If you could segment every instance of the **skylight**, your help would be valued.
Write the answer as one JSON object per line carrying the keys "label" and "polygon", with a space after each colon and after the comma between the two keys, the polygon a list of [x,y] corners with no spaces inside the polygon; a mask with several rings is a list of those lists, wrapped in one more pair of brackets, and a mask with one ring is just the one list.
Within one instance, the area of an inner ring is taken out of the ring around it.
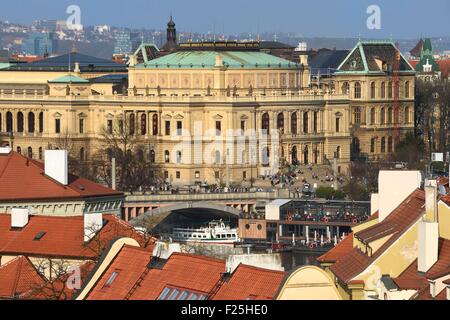
{"label": "skylight", "polygon": [[157,300],[205,300],[206,298],[206,294],[190,290],[184,289],[179,288],[165,287],[161,293]]}
{"label": "skylight", "polygon": [[103,287],[110,287],[118,275],[119,274],[119,270],[117,270],[113,272],[106,282]]}
{"label": "skylight", "polygon": [[41,232],[37,233],[35,237],[34,236],[34,241],[39,241],[45,236],[46,232]]}

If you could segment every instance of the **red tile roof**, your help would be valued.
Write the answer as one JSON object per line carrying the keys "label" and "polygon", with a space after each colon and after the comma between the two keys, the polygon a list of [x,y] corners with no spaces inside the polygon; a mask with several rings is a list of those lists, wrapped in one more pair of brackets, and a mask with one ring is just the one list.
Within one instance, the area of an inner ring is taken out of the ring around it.
{"label": "red tile roof", "polygon": [[450,240],[439,238],[439,253],[438,260],[426,273],[426,277],[429,279],[434,280],[450,273]]}
{"label": "red tile roof", "polygon": [[450,195],[445,195],[447,196],[443,196],[439,199],[441,200],[446,203],[446,204],[450,206]]}
{"label": "red tile roof", "polygon": [[0,267],[0,299],[13,299],[22,298],[28,295],[36,288],[43,285],[45,282],[44,278],[40,276],[30,261],[25,256],[19,256]]}
{"label": "red tile roof", "polygon": [[246,265],[240,264],[233,273],[230,280],[226,282],[222,285],[217,293],[213,298],[215,300],[244,300],[248,299],[257,300],[273,300],[285,276],[285,272],[269,270]]}
{"label": "red tile roof", "polygon": [[414,299],[417,300],[446,300],[446,290],[445,288],[438,293],[435,298],[432,298],[430,291],[430,286],[429,284],[426,288],[422,289]]}
{"label": "red tile roof", "polygon": [[110,196],[122,196],[122,193],[85,179],[69,174],[68,185],[62,185],[55,180],[45,175],[43,163],[39,161],[28,158],[15,152],[11,152],[6,155],[0,155],[0,201],[18,201],[23,200],[54,199],[71,199],[91,197]]}
{"label": "red tile roof", "polygon": [[[443,60],[436,60],[436,62],[439,66],[441,74],[441,78],[446,78],[449,76],[450,72],[450,59],[447,59]],[[416,66],[419,62],[419,60],[410,60],[408,61],[414,69]]]}
{"label": "red tile roof", "polygon": [[[129,224],[113,215],[103,215],[105,223],[101,230],[99,230],[94,238],[88,243],[84,243],[84,220],[83,216],[71,217],[33,216],[29,217],[29,223],[23,228],[19,230],[11,230],[11,214],[0,214],[0,254],[5,255],[15,255],[57,257],[91,259],[98,257],[107,246],[110,241],[118,237],[131,237],[137,240],[142,246],[146,246],[150,243],[152,239],[145,237],[137,231]],[[39,232],[45,232],[45,235],[38,241],[33,240]]]}
{"label": "red tile roof", "polygon": [[389,234],[393,235],[370,257],[356,248],[352,250],[329,268],[341,281],[346,283],[351,280],[363,271],[388,248],[409,228],[423,215],[424,205],[425,204],[424,191],[417,189],[409,196],[381,222],[374,225],[355,234],[355,236],[363,241],[372,241]]}
{"label": "red tile roof", "polygon": [[418,273],[418,265],[417,259],[406,269],[396,278],[392,279],[398,287],[402,290],[422,290],[429,285],[428,281],[423,274]]}
{"label": "red tile roof", "polygon": [[449,285],[450,285],[450,278],[447,280],[443,281],[444,284]]}
{"label": "red tile roof", "polygon": [[321,263],[335,263],[348,253],[353,249],[353,233],[350,233],[340,242],[333,248],[321,256],[316,259]]}

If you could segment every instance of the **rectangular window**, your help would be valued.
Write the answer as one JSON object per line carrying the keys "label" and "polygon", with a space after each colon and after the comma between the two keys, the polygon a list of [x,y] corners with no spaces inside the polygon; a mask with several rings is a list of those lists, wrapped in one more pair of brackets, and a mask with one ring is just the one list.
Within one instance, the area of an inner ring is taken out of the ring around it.
{"label": "rectangular window", "polygon": [[178,136],[182,135],[182,121],[177,121],[177,134]]}
{"label": "rectangular window", "polygon": [[170,121],[165,121],[165,135],[169,135],[171,134],[170,132],[171,130],[170,125]]}
{"label": "rectangular window", "polygon": [[195,171],[195,178],[198,179],[200,178],[200,172],[199,171]]}
{"label": "rectangular window", "polygon": [[221,134],[221,121],[216,121],[216,136],[220,136]]}
{"label": "rectangular window", "polygon": [[242,133],[245,132],[245,121],[243,120],[241,120],[241,125],[240,125]]}
{"label": "rectangular window", "polygon": [[166,179],[166,181],[169,177],[169,175],[168,171],[164,171],[164,179]]}
{"label": "rectangular window", "polygon": [[107,120],[107,132],[108,134],[112,134],[113,128],[113,121],[111,120]]}
{"label": "rectangular window", "polygon": [[117,277],[119,273],[119,270],[117,270],[113,272],[108,279],[104,285],[103,288],[108,287],[110,287],[114,281]]}
{"label": "rectangular window", "polygon": [[119,120],[119,132],[122,134],[124,131],[124,122],[123,120]]}
{"label": "rectangular window", "polygon": [[55,131],[56,133],[60,133],[61,132],[60,119],[55,119]]}
{"label": "rectangular window", "polygon": [[176,179],[180,179],[181,178],[181,174],[180,171],[176,171]]}
{"label": "rectangular window", "polygon": [[84,133],[84,119],[79,119],[79,133],[82,134]]}
{"label": "rectangular window", "polygon": [[339,132],[340,130],[340,118],[338,117],[336,117],[336,132]]}
{"label": "rectangular window", "polygon": [[246,179],[247,177],[246,171],[243,171],[242,175],[243,179]]}

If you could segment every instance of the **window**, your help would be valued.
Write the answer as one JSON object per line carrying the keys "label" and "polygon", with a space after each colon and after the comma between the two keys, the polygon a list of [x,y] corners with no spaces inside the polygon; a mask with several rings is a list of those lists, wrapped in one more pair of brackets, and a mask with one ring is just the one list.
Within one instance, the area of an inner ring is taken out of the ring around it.
{"label": "window", "polygon": [[376,91],[375,82],[371,82],[370,89],[370,93],[371,99],[375,99],[376,97]]}
{"label": "window", "polygon": [[17,115],[17,132],[23,132],[24,130],[24,119],[22,111],[21,113],[20,111]]}
{"label": "window", "polygon": [[176,161],[179,165],[181,163],[182,157],[182,153],[181,151],[177,151],[176,154]]}
{"label": "window", "polygon": [[152,118],[152,129],[153,135],[158,135],[158,115],[156,114],[154,114]]}
{"label": "window", "polygon": [[13,117],[11,112],[7,112],[6,115],[6,131],[8,132],[12,132],[13,130]]}
{"label": "window", "polygon": [[269,132],[270,123],[270,119],[268,113],[264,113],[262,116],[262,120],[261,129],[263,130],[263,134],[268,134]]}
{"label": "window", "polygon": [[393,84],[390,80],[388,83],[388,98],[392,98],[393,94]]}
{"label": "window", "polygon": [[215,175],[215,179],[220,179],[220,172],[219,171],[215,171],[214,173]]}
{"label": "window", "polygon": [[221,162],[221,155],[220,151],[215,151],[215,164],[220,164]]}
{"label": "window", "polygon": [[381,85],[381,98],[386,98],[386,89],[385,82],[382,82]]}
{"label": "window", "polygon": [[361,122],[361,108],[358,107],[354,109],[354,123],[356,124],[360,124]]}
{"label": "window", "polygon": [[150,150],[149,159],[151,163],[155,163],[155,152],[152,148],[152,150]]}
{"label": "window", "polygon": [[342,85],[341,90],[341,94],[345,95],[348,94],[349,90],[349,84],[348,82],[344,82]]}
{"label": "window", "polygon": [[31,147],[28,147],[27,154],[28,158],[33,158],[33,151]]}
{"label": "window", "polygon": [[385,137],[382,137],[381,140],[381,152],[384,153],[385,151]]}
{"label": "window", "polygon": [[21,154],[21,147],[19,146],[16,148],[17,152],[17,153]]}
{"label": "window", "polygon": [[168,171],[164,171],[164,179],[167,180],[168,180],[169,176],[169,175]]}
{"label": "window", "polygon": [[410,83],[411,82],[407,81],[405,83],[405,98],[409,98],[410,94]]}
{"label": "window", "polygon": [[393,109],[394,108],[390,107],[388,109],[388,124],[392,124],[393,120]]}
{"label": "window", "polygon": [[318,113],[315,111],[313,114],[313,129],[314,133],[317,133],[318,129]]}
{"label": "window", "polygon": [[55,133],[59,133],[58,134],[61,132],[61,128],[60,119],[55,119]]}
{"label": "window", "polygon": [[84,161],[86,160],[85,151],[84,147],[82,147],[81,149],[80,147],[79,155],[79,159],[80,161]]}
{"label": "window", "polygon": [[354,98],[361,98],[361,84],[358,82],[356,82],[354,86]]}
{"label": "window", "polygon": [[385,107],[381,108],[380,117],[380,122],[383,126],[385,123],[385,108],[383,108]]}
{"label": "window", "polygon": [[244,171],[242,173],[242,178],[245,180],[247,177],[247,173],[248,172]]}
{"label": "window", "polygon": [[35,131],[35,116],[33,112],[29,112],[28,117],[28,132],[30,133],[34,133]]}
{"label": "window", "polygon": [[394,137],[390,136],[388,138],[388,146],[387,150],[388,152],[392,152],[393,150],[393,138]]}
{"label": "window", "polygon": [[107,120],[107,132],[108,134],[112,134],[113,130],[113,120]]}
{"label": "window", "polygon": [[308,112],[304,112],[303,115],[303,133],[308,133],[308,123],[309,119]]}
{"label": "window", "polygon": [[44,125],[43,112],[40,112],[39,115],[39,133],[42,133],[43,131]]}
{"label": "window", "polygon": [[165,122],[165,135],[170,135],[171,133],[171,124],[169,120],[168,120],[166,121]]}
{"label": "window", "polygon": [[147,133],[147,118],[145,113],[141,115],[141,126],[140,124],[141,130],[140,130],[141,135],[146,135]]}
{"label": "window", "polygon": [[241,120],[240,125],[240,129],[241,127],[242,135],[245,131],[245,120]]}
{"label": "window", "polygon": [[38,152],[38,156],[39,160],[42,160],[43,158],[43,151],[42,147],[39,147]]}
{"label": "window", "polygon": [[295,111],[291,116],[291,133],[293,134],[297,134],[297,114]]}
{"label": "window", "polygon": [[178,136],[182,135],[182,121],[177,121],[177,134]]}
{"label": "window", "polygon": [[170,152],[167,150],[166,149],[164,154],[165,154],[164,158],[165,156],[165,163],[169,163],[170,161]]}
{"label": "window", "polygon": [[221,121],[216,121],[215,126],[216,124],[216,136],[220,136],[221,134]]}
{"label": "window", "polygon": [[371,138],[371,141],[370,152],[373,153],[375,152],[375,147],[376,149],[375,145],[376,141],[375,138]]}
{"label": "window", "polygon": [[176,179],[180,179],[181,178],[181,174],[180,171],[176,171]]}
{"label": "window", "polygon": [[135,114],[133,113],[131,113],[129,117],[129,133],[130,135],[134,135],[135,133],[135,124],[136,126],[135,119]]}
{"label": "window", "polygon": [[84,133],[84,120],[85,119],[81,118],[79,120],[79,133],[82,134]]}
{"label": "window", "polygon": [[284,132],[284,117],[283,113],[279,113],[277,117],[277,128],[282,135]]}
{"label": "window", "polygon": [[203,300],[206,298],[206,294],[191,290],[169,287],[165,287],[161,292],[157,300]]}
{"label": "window", "polygon": [[121,118],[118,123],[119,128],[119,132],[122,134],[124,131],[124,122]]}
{"label": "window", "polygon": [[105,283],[103,287],[103,288],[108,287],[110,287],[119,274],[119,272],[121,271],[117,270],[113,272]]}
{"label": "window", "polygon": [[195,171],[195,178],[198,179],[200,178],[200,172],[199,171]]}
{"label": "window", "polygon": [[409,115],[410,111],[409,107],[406,107],[404,111],[404,122],[405,124],[409,124],[410,122],[410,120]]}
{"label": "window", "polygon": [[375,124],[375,116],[376,112],[374,107],[372,107],[370,113],[370,124],[373,125]]}
{"label": "window", "polygon": [[335,122],[336,132],[340,132],[340,118],[338,115],[335,119]]}
{"label": "window", "polygon": [[336,150],[336,154],[335,155],[337,159],[340,159],[341,157],[341,148],[339,145]]}
{"label": "window", "polygon": [[268,147],[264,147],[262,151],[262,164],[265,165],[269,165],[270,161],[270,151]]}

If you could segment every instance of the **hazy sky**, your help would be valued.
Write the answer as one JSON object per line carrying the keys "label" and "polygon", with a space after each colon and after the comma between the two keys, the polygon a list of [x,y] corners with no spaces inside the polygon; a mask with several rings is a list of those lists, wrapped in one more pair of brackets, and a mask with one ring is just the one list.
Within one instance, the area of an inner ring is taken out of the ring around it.
{"label": "hazy sky", "polygon": [[[12,1],[3,1],[0,13],[0,19],[22,23],[30,23],[36,19],[67,19],[66,8],[72,4],[80,5],[83,25],[107,24],[117,26],[143,27],[160,29],[164,28],[170,14],[172,13],[178,29],[190,32],[212,32],[230,34],[245,32],[253,33],[269,31],[282,32],[294,32],[304,36],[357,37],[376,37],[415,38],[422,36],[450,36],[450,0],[299,0],[163,0],[16,0]],[[366,27],[367,7],[374,4],[381,8],[381,30],[370,30]]]}

